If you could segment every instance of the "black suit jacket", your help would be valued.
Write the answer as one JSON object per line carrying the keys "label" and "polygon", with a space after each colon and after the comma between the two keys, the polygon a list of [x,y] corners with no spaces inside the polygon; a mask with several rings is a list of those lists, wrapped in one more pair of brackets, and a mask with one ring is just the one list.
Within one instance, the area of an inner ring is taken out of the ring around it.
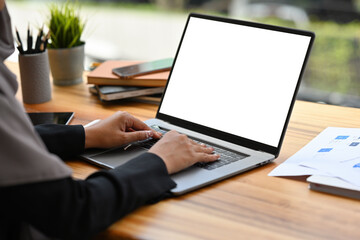
{"label": "black suit jacket", "polygon": [[[107,171],[103,170],[90,175],[86,180],[76,180],[72,178],[66,178],[57,180],[0,188],[0,239],[21,239],[29,237],[32,232],[24,232],[24,224],[29,225],[49,237],[65,239],[86,239],[104,230],[114,222],[142,205],[155,202],[171,195],[169,191],[177,185],[169,178],[164,162],[157,155],[146,153],[115,169]],[[45,125],[38,125],[36,129],[46,145],[49,151],[61,157],[65,158],[79,154],[84,150],[85,134],[82,126]]]}

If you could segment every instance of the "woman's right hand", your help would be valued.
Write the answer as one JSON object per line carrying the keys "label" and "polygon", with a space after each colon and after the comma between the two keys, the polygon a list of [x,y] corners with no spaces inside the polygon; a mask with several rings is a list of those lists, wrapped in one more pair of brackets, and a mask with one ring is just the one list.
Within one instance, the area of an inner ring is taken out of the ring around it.
{"label": "woman's right hand", "polygon": [[214,149],[203,144],[199,144],[190,139],[185,135],[179,133],[173,130],[165,134],[149,151],[150,152],[155,154],[162,158],[167,168],[169,175],[179,171],[191,166],[198,162],[211,162],[217,160],[220,156],[213,153]]}

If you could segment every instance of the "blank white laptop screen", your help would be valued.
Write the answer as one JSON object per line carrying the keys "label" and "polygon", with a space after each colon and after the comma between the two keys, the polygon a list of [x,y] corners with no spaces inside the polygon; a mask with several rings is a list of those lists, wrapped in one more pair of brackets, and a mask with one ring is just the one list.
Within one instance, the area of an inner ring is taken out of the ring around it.
{"label": "blank white laptop screen", "polygon": [[274,147],[278,146],[281,135],[309,45],[311,37],[246,26],[191,17],[178,54],[159,112],[171,116],[236,135]]}

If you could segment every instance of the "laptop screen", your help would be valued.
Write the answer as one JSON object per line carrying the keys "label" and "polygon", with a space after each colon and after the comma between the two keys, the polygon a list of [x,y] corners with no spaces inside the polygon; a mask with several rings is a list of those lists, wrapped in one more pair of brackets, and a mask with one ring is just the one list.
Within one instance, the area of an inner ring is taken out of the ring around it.
{"label": "laptop screen", "polygon": [[274,147],[279,145],[287,120],[302,71],[312,40],[311,35],[288,32],[271,27],[263,28],[261,24],[247,25],[242,22],[224,22],[220,20],[203,18],[195,16],[189,16],[187,25],[175,59],[172,71],[158,113],[179,119]]}

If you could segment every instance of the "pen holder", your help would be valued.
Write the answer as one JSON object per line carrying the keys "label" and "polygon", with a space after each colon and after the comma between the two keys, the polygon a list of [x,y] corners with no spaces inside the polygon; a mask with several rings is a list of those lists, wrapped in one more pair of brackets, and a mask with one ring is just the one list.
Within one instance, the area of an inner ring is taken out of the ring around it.
{"label": "pen holder", "polygon": [[36,104],[46,102],[51,100],[51,92],[50,75],[48,55],[47,51],[39,53],[33,54],[19,54],[19,63],[21,83],[23,102],[29,104]]}

